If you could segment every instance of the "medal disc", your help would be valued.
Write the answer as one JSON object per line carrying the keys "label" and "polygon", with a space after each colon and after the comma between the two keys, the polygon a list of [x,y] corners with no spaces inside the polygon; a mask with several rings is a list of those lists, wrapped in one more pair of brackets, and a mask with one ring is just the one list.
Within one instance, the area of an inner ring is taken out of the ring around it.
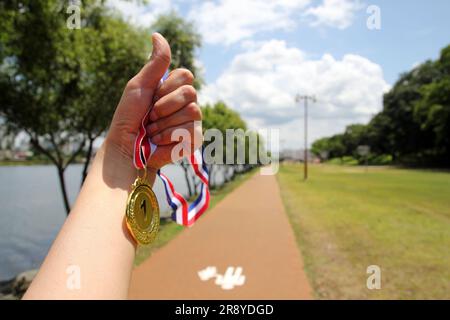
{"label": "medal disc", "polygon": [[160,220],[159,208],[156,196],[149,185],[145,183],[142,179],[138,178],[133,185],[133,188],[128,198],[126,210],[126,217],[127,225],[134,238],[139,244],[146,245],[151,243],[156,236],[159,228]]}

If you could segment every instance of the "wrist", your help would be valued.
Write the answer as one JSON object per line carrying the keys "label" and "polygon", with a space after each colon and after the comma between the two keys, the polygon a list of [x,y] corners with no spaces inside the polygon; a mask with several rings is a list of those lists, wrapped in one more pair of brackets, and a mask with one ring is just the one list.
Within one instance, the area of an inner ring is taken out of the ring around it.
{"label": "wrist", "polygon": [[[131,185],[135,180],[139,173],[137,169],[135,168],[132,157],[123,153],[115,144],[111,143],[106,139],[98,151],[94,161],[94,163],[98,163],[102,169],[102,175],[103,179],[108,186],[114,188],[119,188],[125,190],[129,190]],[[150,185],[152,186],[154,182],[156,174],[156,170],[147,167],[147,179]]]}

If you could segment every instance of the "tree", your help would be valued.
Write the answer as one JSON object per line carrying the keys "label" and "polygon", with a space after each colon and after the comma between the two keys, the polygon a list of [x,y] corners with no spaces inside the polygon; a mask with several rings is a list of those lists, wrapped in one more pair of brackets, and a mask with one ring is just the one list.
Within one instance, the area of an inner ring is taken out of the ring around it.
{"label": "tree", "polygon": [[342,155],[355,155],[353,151],[358,144],[371,146],[371,155],[391,158],[398,163],[420,165],[442,165],[449,166],[450,152],[450,45],[441,51],[440,58],[436,61],[427,61],[401,76],[389,92],[384,95],[382,111],[375,115],[367,125],[356,125],[348,126],[344,134],[318,140],[312,145],[315,152],[328,148],[334,155],[341,153],[339,149],[343,146]]}
{"label": "tree", "polygon": [[79,99],[80,109],[84,112],[80,115],[84,120],[79,130],[86,136],[87,148],[82,177],[82,181],[84,181],[92,154],[94,141],[106,131],[115,108],[120,98],[127,81],[131,78],[142,65],[149,50],[149,38],[141,31],[133,28],[121,19],[104,14],[96,19],[94,28],[82,28],[80,36],[84,38],[87,46],[91,48],[95,47],[95,52],[90,52],[85,71],[81,83],[83,93]]}
{"label": "tree", "polygon": [[[5,124],[4,119],[0,118],[0,154],[4,151],[7,155],[6,159],[7,158],[11,155],[10,151],[14,148],[14,144],[17,136],[17,132],[10,130],[10,128]],[[3,158],[3,153],[0,157],[0,160],[2,156]]]}
{"label": "tree", "polygon": [[357,151],[358,146],[367,144],[367,136],[366,134],[367,130],[367,126],[362,124],[354,124],[346,127],[345,131],[342,138],[344,143],[345,151],[343,152],[347,155],[352,155],[355,157],[359,158]]}
{"label": "tree", "polygon": [[172,70],[178,68],[185,68],[191,71],[195,77],[194,87],[199,90],[203,82],[201,78],[201,71],[195,61],[195,51],[201,47],[201,35],[197,32],[193,23],[185,20],[174,12],[172,12],[164,15],[160,15],[151,27],[152,30],[161,33],[168,41],[171,48],[172,58],[170,67]]}
{"label": "tree", "polygon": [[329,158],[341,158],[346,155],[346,149],[344,139],[344,134],[338,134],[327,138],[323,138],[316,141],[312,145],[312,150],[316,155],[321,156],[321,152],[327,152]]}
{"label": "tree", "polygon": [[331,150],[330,142],[330,138],[326,137],[317,140],[312,143],[311,150],[314,154],[321,158],[321,160],[327,160],[321,155],[326,154],[328,158],[329,155],[330,157],[330,148]]}
{"label": "tree", "polygon": [[436,67],[439,71],[439,74],[433,82],[427,85],[424,85],[421,89],[422,98],[416,103],[414,111],[415,120],[421,124],[422,133],[431,138],[430,150],[434,157],[441,159],[442,164],[449,166],[450,152],[450,45],[442,50],[440,58],[436,63]]}
{"label": "tree", "polygon": [[0,60],[0,112],[10,127],[27,133],[34,148],[49,158],[52,163],[56,166],[66,212],[70,212],[64,176],[65,170],[81,153],[88,141],[88,155],[92,150],[93,140],[104,132],[125,83],[144,61],[145,54],[142,35],[108,11],[103,1],[88,0],[82,1],[81,29],[69,29],[66,24],[67,16],[57,2],[49,0],[43,1],[23,0],[4,3],[0,4]]}
{"label": "tree", "polygon": [[384,106],[382,112],[387,121],[385,121],[386,127],[382,128],[382,133],[387,141],[389,148],[389,153],[396,159],[407,156],[416,154],[417,150],[426,148],[429,140],[425,135],[421,134],[420,125],[414,118],[414,104],[422,98],[421,87],[432,82],[437,75],[437,71],[433,62],[428,61],[409,72],[402,75],[391,90],[384,96]]}
{"label": "tree", "polygon": [[[213,105],[207,104],[202,107],[203,119],[203,130],[216,129],[220,131],[223,137],[226,137],[226,129],[241,129],[246,132],[247,128],[247,125],[237,112],[231,109],[223,102],[219,101]],[[226,139],[223,139],[223,163],[226,163],[227,153],[231,152],[226,143]],[[236,152],[238,143],[245,143],[245,140],[238,141],[239,137],[233,142],[234,160],[236,160],[237,152]],[[210,183],[213,187],[213,180],[214,168],[213,164],[209,164]],[[205,146],[209,145],[213,141],[206,141]],[[214,153],[213,156],[217,156]]]}

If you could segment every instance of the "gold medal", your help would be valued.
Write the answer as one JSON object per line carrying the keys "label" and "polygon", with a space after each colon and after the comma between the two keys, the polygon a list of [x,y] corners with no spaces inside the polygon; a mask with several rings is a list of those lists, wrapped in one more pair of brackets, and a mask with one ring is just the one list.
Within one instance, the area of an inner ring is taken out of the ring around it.
{"label": "gold medal", "polygon": [[146,170],[144,170],[144,176],[142,177],[138,176],[132,185],[132,189],[127,201],[126,212],[126,218],[127,226],[134,239],[141,245],[148,245],[154,240],[159,230],[160,218],[159,208],[157,199],[149,184],[146,182]]}

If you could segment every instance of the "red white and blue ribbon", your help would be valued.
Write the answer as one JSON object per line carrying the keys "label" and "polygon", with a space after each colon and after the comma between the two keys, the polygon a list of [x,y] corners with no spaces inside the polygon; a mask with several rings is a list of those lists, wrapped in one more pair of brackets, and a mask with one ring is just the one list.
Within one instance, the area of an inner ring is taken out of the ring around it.
{"label": "red white and blue ribbon", "polygon": [[[172,219],[181,225],[190,226],[206,211],[209,205],[210,196],[209,189],[209,178],[208,171],[203,158],[203,148],[195,150],[188,159],[196,175],[200,179],[201,185],[200,192],[196,199],[191,204],[179,193],[175,189],[173,184],[168,177],[158,170],[158,174],[164,185],[167,201],[170,206],[173,210]],[[146,131],[146,126],[149,122],[149,118],[151,106],[143,118],[136,138],[134,148],[134,164],[137,169],[146,169],[147,161],[155,151],[157,146],[152,143]],[[169,76],[167,71],[161,80],[161,84]]]}

